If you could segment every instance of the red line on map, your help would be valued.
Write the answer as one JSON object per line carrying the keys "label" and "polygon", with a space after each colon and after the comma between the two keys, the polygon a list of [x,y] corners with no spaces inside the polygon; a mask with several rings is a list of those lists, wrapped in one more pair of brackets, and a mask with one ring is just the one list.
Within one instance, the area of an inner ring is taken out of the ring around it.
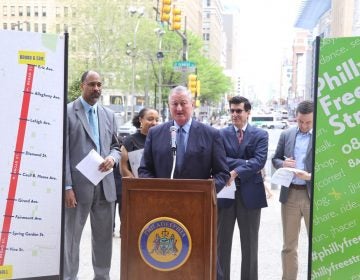
{"label": "red line on map", "polygon": [[18,130],[15,149],[11,175],[9,185],[8,195],[2,228],[0,240],[0,266],[4,264],[6,250],[11,222],[16,192],[19,173],[22,153],[25,134],[31,94],[33,80],[34,74],[34,65],[28,65],[27,70],[24,90]]}

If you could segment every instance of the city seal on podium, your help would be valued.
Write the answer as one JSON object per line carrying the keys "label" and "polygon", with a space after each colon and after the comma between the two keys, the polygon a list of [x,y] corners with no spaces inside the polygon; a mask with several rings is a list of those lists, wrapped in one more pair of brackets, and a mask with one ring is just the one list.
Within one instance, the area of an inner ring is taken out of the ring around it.
{"label": "city seal on podium", "polygon": [[192,246],[191,237],[186,227],[180,222],[175,219],[167,217],[160,217],[152,220],[144,226],[140,233],[138,241],[139,249],[142,259],[151,267],[160,271],[172,271],[182,266],[187,260],[190,255]]}

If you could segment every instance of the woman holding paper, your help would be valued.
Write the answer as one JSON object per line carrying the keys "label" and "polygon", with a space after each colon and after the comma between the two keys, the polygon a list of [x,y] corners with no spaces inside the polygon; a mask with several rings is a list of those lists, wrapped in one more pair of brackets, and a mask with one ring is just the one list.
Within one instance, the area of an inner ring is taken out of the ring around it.
{"label": "woman holding paper", "polygon": [[150,128],[158,124],[159,116],[158,112],[154,109],[147,108],[143,108],[138,115],[134,116],[132,123],[137,129],[137,132],[133,134],[126,137],[123,144],[121,148],[121,155],[120,172],[123,177],[130,177],[132,178],[137,177],[137,172],[132,169],[129,160],[129,153],[143,149],[145,143],[146,137]]}

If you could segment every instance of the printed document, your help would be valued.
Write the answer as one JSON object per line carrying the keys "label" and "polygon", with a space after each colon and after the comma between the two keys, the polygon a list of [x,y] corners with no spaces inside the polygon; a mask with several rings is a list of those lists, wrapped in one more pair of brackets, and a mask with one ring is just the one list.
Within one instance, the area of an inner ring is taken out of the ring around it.
{"label": "printed document", "polygon": [[301,171],[301,170],[295,168],[291,168],[285,167],[284,168],[280,168],[275,171],[271,178],[271,183],[274,184],[281,185],[287,187],[290,185],[294,177],[296,172]]}
{"label": "printed document", "polygon": [[145,149],[141,149],[137,150],[129,152],[128,153],[129,162],[131,167],[132,172],[135,178],[138,178],[138,169],[140,165],[141,160],[144,150]]}
{"label": "printed document", "polygon": [[98,185],[101,180],[107,175],[113,171],[113,169],[107,170],[109,171],[103,172],[99,171],[99,165],[105,160],[101,157],[102,156],[96,152],[93,148],[86,157],[85,157],[77,164],[76,168],[88,179],[95,185]]}
{"label": "printed document", "polygon": [[224,198],[231,199],[235,199],[235,190],[236,192],[235,180],[233,180],[230,186],[226,185],[223,187],[221,191],[217,194],[217,198]]}

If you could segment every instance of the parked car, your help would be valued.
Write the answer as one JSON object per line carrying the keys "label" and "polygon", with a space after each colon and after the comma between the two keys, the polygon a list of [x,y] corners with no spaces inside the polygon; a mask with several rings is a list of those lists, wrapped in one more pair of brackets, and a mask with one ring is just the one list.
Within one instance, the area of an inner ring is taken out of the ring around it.
{"label": "parked car", "polygon": [[287,121],[283,120],[284,121],[275,121],[267,123],[265,128],[272,129],[276,128],[281,129],[285,129],[289,127],[289,125]]}
{"label": "parked car", "polygon": [[129,121],[123,124],[124,125],[119,126],[117,132],[118,136],[126,137],[126,136],[134,133],[138,130],[137,129],[134,125],[133,127],[132,121]]}

